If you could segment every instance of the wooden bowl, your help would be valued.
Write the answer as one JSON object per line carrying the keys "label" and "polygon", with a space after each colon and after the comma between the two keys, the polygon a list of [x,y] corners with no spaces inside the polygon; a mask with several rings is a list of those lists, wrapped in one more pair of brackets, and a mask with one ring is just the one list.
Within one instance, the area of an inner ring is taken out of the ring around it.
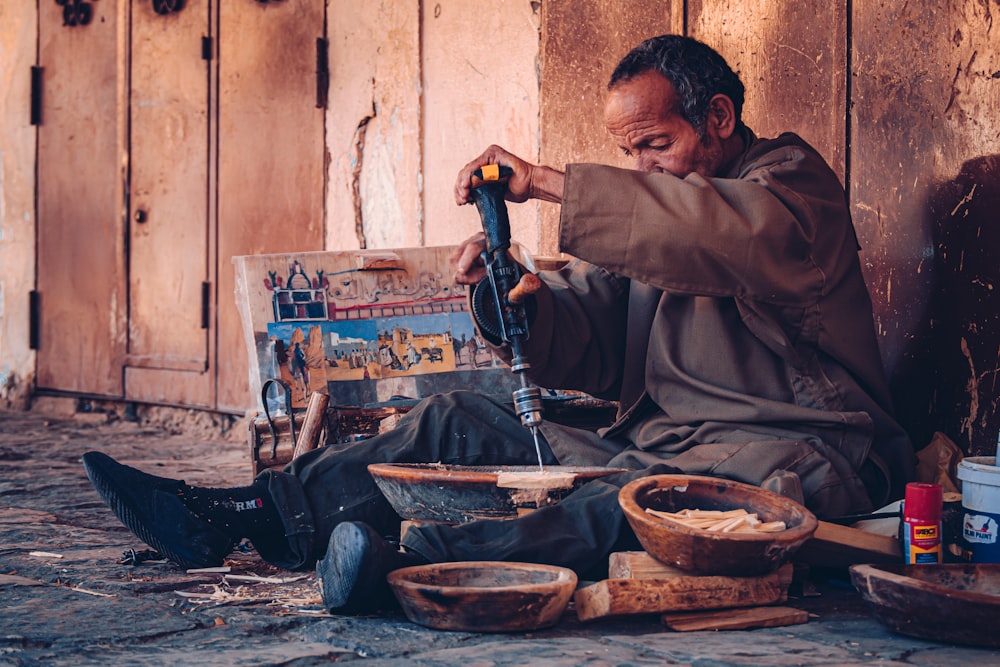
{"label": "wooden bowl", "polygon": [[977,646],[1000,647],[1000,632],[997,625],[1000,614],[1000,564],[911,565],[901,564],[853,565],[849,568],[852,582],[879,621],[895,632],[924,639]]}
{"label": "wooden bowl", "polygon": [[557,623],[564,611],[577,585],[577,576],[573,571],[562,567],[525,563],[478,561],[422,565],[395,570],[388,575],[388,581],[405,614],[412,622],[436,629],[478,632],[501,632],[528,631],[551,626]]}
{"label": "wooden bowl", "polygon": [[[635,480],[622,488],[619,494],[619,501],[628,521],[646,552],[661,562],[695,574],[708,575],[750,576],[769,573],[787,561],[794,552],[813,535],[818,526],[817,518],[800,504],[778,494],[750,485],[728,480],[703,476],[679,475],[656,475]],[[756,514],[762,522],[785,521],[786,530],[770,533],[719,533],[689,527],[648,514],[646,508],[674,513],[684,509],[721,510],[743,509]]]}
{"label": "wooden bowl", "polygon": [[624,470],[602,467],[547,466],[541,473],[536,466],[464,466],[441,464],[398,463],[369,464],[368,469],[379,488],[397,513],[404,519],[461,523],[482,519],[514,518],[521,512],[555,503],[588,481]]}

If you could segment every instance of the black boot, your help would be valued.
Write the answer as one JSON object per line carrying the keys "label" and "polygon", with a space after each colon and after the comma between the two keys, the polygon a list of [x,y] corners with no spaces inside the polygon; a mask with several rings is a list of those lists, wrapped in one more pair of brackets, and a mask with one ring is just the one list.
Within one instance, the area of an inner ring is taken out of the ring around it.
{"label": "black boot", "polygon": [[415,554],[404,552],[383,539],[372,527],[360,522],[344,522],[337,525],[332,532],[325,556],[316,565],[317,579],[325,606],[330,613],[349,614],[368,613],[395,606],[395,599],[386,580],[386,575],[393,570],[414,565],[428,564],[426,560]]}
{"label": "black boot", "polygon": [[185,568],[211,567],[221,565],[237,541],[194,514],[186,507],[181,498],[185,491],[191,489],[182,481],[154,476],[117,462],[101,452],[87,452],[82,458],[87,475],[101,497],[126,527],[141,540],[165,557]]}

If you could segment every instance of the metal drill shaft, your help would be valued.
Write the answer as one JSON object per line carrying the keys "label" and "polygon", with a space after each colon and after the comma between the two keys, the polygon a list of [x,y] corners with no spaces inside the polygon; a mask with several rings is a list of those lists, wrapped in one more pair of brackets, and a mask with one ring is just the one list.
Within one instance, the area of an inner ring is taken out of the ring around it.
{"label": "metal drill shaft", "polygon": [[539,437],[539,429],[536,425],[530,428],[533,436],[535,448],[539,466],[539,471],[544,473],[544,468],[540,446]]}

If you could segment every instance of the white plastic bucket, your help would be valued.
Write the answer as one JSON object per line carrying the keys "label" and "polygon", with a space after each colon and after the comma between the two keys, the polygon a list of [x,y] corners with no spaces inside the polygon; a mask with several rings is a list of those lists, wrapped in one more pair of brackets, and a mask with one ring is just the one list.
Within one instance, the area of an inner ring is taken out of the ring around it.
{"label": "white plastic bucket", "polygon": [[996,457],[970,457],[962,460],[957,467],[957,477],[961,482],[963,514],[962,535],[963,546],[971,562],[986,563],[1000,563],[1000,542],[998,542],[998,525],[1000,525],[1000,467],[996,466]]}

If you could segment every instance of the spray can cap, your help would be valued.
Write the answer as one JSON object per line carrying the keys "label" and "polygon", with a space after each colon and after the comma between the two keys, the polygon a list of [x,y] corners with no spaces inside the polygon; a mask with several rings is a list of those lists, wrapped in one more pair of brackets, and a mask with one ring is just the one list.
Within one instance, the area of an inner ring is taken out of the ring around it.
{"label": "spray can cap", "polygon": [[940,520],[942,512],[943,488],[940,484],[912,482],[906,485],[905,495],[904,512],[906,516],[911,517],[932,520]]}

